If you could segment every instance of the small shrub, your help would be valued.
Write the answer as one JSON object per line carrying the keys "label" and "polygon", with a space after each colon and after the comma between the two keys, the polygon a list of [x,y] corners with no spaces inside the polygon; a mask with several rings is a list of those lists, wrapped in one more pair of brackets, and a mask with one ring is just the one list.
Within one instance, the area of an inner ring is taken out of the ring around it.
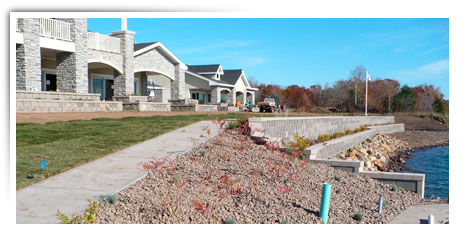
{"label": "small shrub", "polygon": [[224,221],[225,224],[235,224],[235,220],[233,218],[229,217],[227,217]]}
{"label": "small shrub", "polygon": [[345,131],[345,135],[353,134],[354,132],[354,130],[348,129],[346,130]]}
{"label": "small shrub", "polygon": [[320,134],[318,137],[318,139],[320,142],[324,142],[330,140],[331,138],[331,136],[327,134]]}
{"label": "small shrub", "polygon": [[58,210],[57,215],[58,220],[60,220],[60,224],[88,224],[95,223],[95,217],[99,215],[97,211],[99,204],[98,202],[93,201],[89,203],[89,207],[85,209],[82,213],[83,214],[77,215],[73,214],[71,218],[69,218]]}
{"label": "small shrub", "polygon": [[362,126],[361,128],[363,131],[368,130],[368,126],[366,125]]}
{"label": "small shrub", "polygon": [[363,216],[362,215],[361,213],[356,213],[352,218],[356,221],[361,221]]}
{"label": "small shrub", "polygon": [[338,189],[334,192],[336,192],[336,194],[340,194],[341,191]]}
{"label": "small shrub", "polygon": [[353,177],[353,178],[357,176],[357,174],[353,172],[351,173],[351,177]]}
{"label": "small shrub", "polygon": [[341,180],[339,176],[337,174],[336,176],[335,174],[334,179],[339,182]]}
{"label": "small shrub", "polygon": [[338,138],[343,136],[346,134],[343,132],[335,132],[333,135],[334,138]]}
{"label": "small shrub", "polygon": [[201,149],[200,154],[203,158],[205,156],[205,152],[206,151],[202,150]]}
{"label": "small shrub", "polygon": [[398,188],[396,184],[392,184],[392,186],[391,190],[393,191],[397,191]]}
{"label": "small shrub", "polygon": [[111,204],[113,204],[117,202],[117,198],[115,194],[113,194],[108,196],[107,195],[106,201],[110,203]]}
{"label": "small shrub", "polygon": [[357,128],[353,130],[355,131],[353,132],[357,132],[356,133],[361,131],[361,128]]}
{"label": "small shrub", "polygon": [[230,129],[234,129],[238,127],[238,123],[234,122],[229,122],[228,125],[229,130]]}
{"label": "small shrub", "polygon": [[281,223],[282,224],[289,224],[289,220],[288,219],[284,219]]}

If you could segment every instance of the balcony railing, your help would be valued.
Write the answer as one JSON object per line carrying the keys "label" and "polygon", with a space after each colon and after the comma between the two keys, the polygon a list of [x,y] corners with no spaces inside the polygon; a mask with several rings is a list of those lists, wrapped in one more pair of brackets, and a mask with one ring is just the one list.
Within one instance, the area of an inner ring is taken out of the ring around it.
{"label": "balcony railing", "polygon": [[120,53],[120,39],[118,38],[113,37],[96,33],[88,32],[88,48],[99,50],[107,51],[109,52]]}
{"label": "balcony railing", "polygon": [[19,32],[20,32],[19,23],[18,24],[19,20],[20,19],[16,18],[16,31]]}
{"label": "balcony railing", "polygon": [[40,18],[40,35],[43,36],[55,39],[70,41],[71,41],[70,27],[70,23],[65,22],[57,20],[45,18]]}

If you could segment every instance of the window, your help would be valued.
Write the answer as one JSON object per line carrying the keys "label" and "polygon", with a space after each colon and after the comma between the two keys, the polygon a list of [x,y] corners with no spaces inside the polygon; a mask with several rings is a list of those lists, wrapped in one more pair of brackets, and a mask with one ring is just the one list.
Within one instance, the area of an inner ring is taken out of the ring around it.
{"label": "window", "polygon": [[211,94],[207,94],[207,102],[210,103],[211,101]]}
{"label": "window", "polygon": [[216,77],[216,79],[219,79],[219,74],[217,72]]}

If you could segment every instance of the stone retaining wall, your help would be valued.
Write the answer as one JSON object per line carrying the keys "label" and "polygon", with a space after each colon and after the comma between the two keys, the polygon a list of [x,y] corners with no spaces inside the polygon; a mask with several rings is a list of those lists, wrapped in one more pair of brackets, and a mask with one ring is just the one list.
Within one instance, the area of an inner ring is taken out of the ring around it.
{"label": "stone retaining wall", "polygon": [[219,106],[215,105],[198,105],[200,104],[196,105],[196,107],[195,111],[198,112],[217,112],[217,107]]}
{"label": "stone retaining wall", "polygon": [[361,143],[367,139],[372,137],[378,134],[386,134],[404,131],[404,124],[394,124],[392,125],[370,126],[368,130],[360,132],[330,140],[324,143],[313,145],[305,149],[305,152],[309,154],[306,158],[313,159],[321,159],[330,158],[340,152],[346,151]]}
{"label": "stone retaining wall", "polygon": [[167,111],[171,111],[171,108],[169,103],[165,103],[147,102],[124,102],[122,107],[126,110],[134,110],[143,112],[146,111],[150,112]]}
{"label": "stone retaining wall", "polygon": [[25,99],[16,99],[16,112],[104,112],[123,111],[122,102],[91,101],[75,101],[69,100],[65,101],[53,100],[47,100]]}
{"label": "stone retaining wall", "polygon": [[147,96],[116,96],[114,97],[116,101],[121,101],[125,103],[130,102],[147,102]]}
{"label": "stone retaining wall", "polygon": [[341,116],[332,117],[286,117],[264,118],[250,118],[249,123],[253,132],[257,129],[264,130],[265,137],[272,138],[290,138],[297,132],[301,136],[312,139],[317,139],[320,134],[329,134],[331,135],[335,132],[344,131],[348,129],[354,129],[364,125],[368,125],[387,124],[394,123],[394,116],[355,116],[351,117]]}
{"label": "stone retaining wall", "polygon": [[82,101],[100,101],[100,94],[78,93],[53,92],[51,91],[21,91],[17,90],[16,93],[16,99],[27,100],[34,100],[32,99],[41,100],[54,100],[65,101],[69,100]]}

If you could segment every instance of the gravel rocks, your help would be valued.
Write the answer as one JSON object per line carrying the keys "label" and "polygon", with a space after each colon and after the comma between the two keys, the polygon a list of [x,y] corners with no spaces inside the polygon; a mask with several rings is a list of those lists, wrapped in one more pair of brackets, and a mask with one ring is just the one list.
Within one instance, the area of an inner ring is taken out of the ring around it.
{"label": "gravel rocks", "polygon": [[[324,165],[292,159],[287,154],[270,150],[264,145],[258,145],[249,139],[237,134],[232,133],[217,136],[190,151],[168,164],[155,168],[154,172],[117,194],[117,200],[113,205],[105,201],[98,210],[97,223],[263,223],[321,223],[319,212],[323,182],[332,183],[331,203],[328,223],[387,223],[409,206],[429,203],[416,194],[400,188],[396,191],[391,191],[391,186],[370,178],[362,176],[352,177],[350,173]],[[382,193],[387,202],[382,215],[378,214],[378,199]],[[352,218],[357,213],[362,213],[362,221],[357,221]]]}
{"label": "gravel rocks", "polygon": [[389,135],[379,135],[379,134],[369,139],[368,139],[355,147],[346,152],[342,152],[336,155],[336,159],[357,160],[364,161],[364,171],[389,171],[391,165],[390,160],[397,158],[400,152],[402,152],[408,149],[408,143],[404,141],[400,140],[393,136]]}

